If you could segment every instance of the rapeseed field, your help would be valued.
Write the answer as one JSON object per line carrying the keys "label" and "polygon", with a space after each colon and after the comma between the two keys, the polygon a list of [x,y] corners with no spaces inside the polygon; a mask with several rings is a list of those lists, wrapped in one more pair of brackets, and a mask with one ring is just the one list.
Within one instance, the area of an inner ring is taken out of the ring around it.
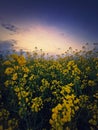
{"label": "rapeseed field", "polygon": [[15,51],[13,54],[9,54],[0,57],[0,130],[97,130],[98,128],[98,57],[97,55],[98,53],[93,50],[87,51],[81,50],[83,51],[77,51],[70,55],[66,53],[62,55],[58,55],[55,59],[53,56],[47,56],[46,58],[43,52],[40,56],[37,52],[22,54],[17,54]]}

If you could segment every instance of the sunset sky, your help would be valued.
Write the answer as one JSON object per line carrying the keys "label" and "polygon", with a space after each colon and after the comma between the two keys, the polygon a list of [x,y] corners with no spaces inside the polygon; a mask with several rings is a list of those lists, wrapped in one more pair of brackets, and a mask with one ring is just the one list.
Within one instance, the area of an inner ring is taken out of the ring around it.
{"label": "sunset sky", "polygon": [[98,0],[0,0],[0,48],[1,52],[3,50],[10,49],[12,43],[13,45],[14,43],[14,49],[19,50],[19,49],[23,49],[25,51],[32,51],[36,47],[39,49],[41,49],[46,52],[53,53],[61,53],[67,50],[70,46],[74,49],[81,49],[84,44],[88,43],[92,46],[93,43],[98,43]]}

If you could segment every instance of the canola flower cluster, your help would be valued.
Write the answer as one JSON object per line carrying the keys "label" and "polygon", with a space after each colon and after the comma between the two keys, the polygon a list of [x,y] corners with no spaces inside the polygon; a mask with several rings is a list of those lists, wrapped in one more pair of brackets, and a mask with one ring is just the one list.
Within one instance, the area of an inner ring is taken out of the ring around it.
{"label": "canola flower cluster", "polygon": [[35,52],[31,55],[30,53],[25,54],[25,57],[22,53],[20,55],[16,53],[10,54],[5,57],[0,57],[0,65],[1,69],[0,74],[0,130],[50,130],[78,130],[85,129],[94,130],[98,129],[98,61],[97,52],[91,51],[81,51],[75,53],[71,55],[65,54],[66,55],[57,56],[57,58],[53,58],[52,56],[44,57],[44,53],[40,55]]}
{"label": "canola flower cluster", "polygon": [[18,127],[18,122],[17,118],[10,118],[10,114],[9,111],[3,108],[1,109],[0,110],[0,130],[11,130],[19,128]]}

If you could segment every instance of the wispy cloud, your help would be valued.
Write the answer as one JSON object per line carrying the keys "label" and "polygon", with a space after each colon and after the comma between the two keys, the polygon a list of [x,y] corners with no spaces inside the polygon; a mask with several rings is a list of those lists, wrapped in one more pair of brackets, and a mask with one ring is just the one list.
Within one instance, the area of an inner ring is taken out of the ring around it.
{"label": "wispy cloud", "polygon": [[13,50],[15,44],[17,44],[17,41],[12,39],[10,40],[0,41],[0,52],[9,51]]}
{"label": "wispy cloud", "polygon": [[15,33],[18,31],[18,27],[14,26],[16,25],[9,24],[1,23],[1,26],[6,29],[12,32],[16,32]]}

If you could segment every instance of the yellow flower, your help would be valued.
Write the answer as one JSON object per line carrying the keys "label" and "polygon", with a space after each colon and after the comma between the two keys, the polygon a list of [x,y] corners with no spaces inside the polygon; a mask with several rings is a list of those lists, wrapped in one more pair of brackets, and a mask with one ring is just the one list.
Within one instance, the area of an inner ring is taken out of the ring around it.
{"label": "yellow flower", "polygon": [[62,87],[62,89],[60,93],[64,96],[66,95],[66,92],[68,94],[72,92],[73,91],[71,87],[74,85],[71,83],[69,84],[68,84]]}
{"label": "yellow flower", "polygon": [[79,106],[75,106],[75,110],[76,112],[79,108]]}
{"label": "yellow flower", "polygon": [[74,61],[75,60],[72,60],[68,62],[67,66],[73,66],[75,64]]}
{"label": "yellow flower", "polygon": [[29,92],[23,91],[21,91],[21,96],[23,97],[27,97],[29,94]]}
{"label": "yellow flower", "polygon": [[65,91],[69,94],[71,91],[70,87],[66,86],[68,87],[65,87]]}
{"label": "yellow flower", "polygon": [[5,74],[9,75],[13,73],[14,71],[15,70],[11,67],[8,67],[7,69],[6,67]]}
{"label": "yellow flower", "polygon": [[25,78],[29,76],[26,74],[23,75],[24,79]]}
{"label": "yellow flower", "polygon": [[97,100],[98,98],[98,92],[97,92],[92,96],[95,97]]}
{"label": "yellow flower", "polygon": [[55,112],[54,114],[53,112],[52,117],[53,120],[57,118],[57,114]]}
{"label": "yellow flower", "polygon": [[57,109],[60,110],[62,109],[62,105],[60,103],[57,105]]}
{"label": "yellow flower", "polygon": [[19,56],[17,60],[19,65],[22,66],[26,64],[26,60],[24,56],[22,55],[20,56]]}
{"label": "yellow flower", "polygon": [[74,100],[74,104],[80,103],[78,102],[81,101],[77,98],[78,99]]}
{"label": "yellow flower", "polygon": [[19,66],[14,66],[14,69],[17,70],[19,69]]}
{"label": "yellow flower", "polygon": [[28,73],[29,71],[28,67],[24,66],[22,68],[23,72]]}
{"label": "yellow flower", "polygon": [[54,122],[52,119],[51,120],[50,118],[49,122],[52,126]]}
{"label": "yellow flower", "polygon": [[7,120],[10,114],[8,110],[7,112],[7,110],[2,108],[1,110],[0,108],[0,120],[5,120],[3,119]]}
{"label": "yellow flower", "polygon": [[20,92],[19,91],[17,95],[19,100],[21,100],[22,97]]}
{"label": "yellow flower", "polygon": [[74,69],[75,73],[80,74],[81,74],[81,72],[78,67],[75,67]]}
{"label": "yellow flower", "polygon": [[95,81],[91,80],[89,80],[88,83],[89,86],[95,86],[96,85]]}
{"label": "yellow flower", "polygon": [[19,92],[20,90],[18,86],[14,89],[15,92]]}
{"label": "yellow flower", "polygon": [[91,70],[89,66],[86,68],[87,73],[88,72],[90,72],[90,70]]}
{"label": "yellow flower", "polygon": [[71,96],[70,95],[66,95],[65,98],[69,100],[70,98],[71,100]]}
{"label": "yellow flower", "polygon": [[30,81],[34,79],[35,77],[33,73],[29,78]]}
{"label": "yellow flower", "polygon": [[10,83],[9,79],[8,81],[7,79],[4,83],[6,87],[8,87]]}
{"label": "yellow flower", "polygon": [[12,77],[12,80],[17,80],[18,76],[17,77],[17,73],[14,73]]}
{"label": "yellow flower", "polygon": [[11,62],[7,60],[8,61],[6,61],[2,64],[7,65],[11,65]]}
{"label": "yellow flower", "polygon": [[9,56],[15,60],[19,59],[18,58],[18,55],[17,54],[13,54]]}
{"label": "yellow flower", "polygon": [[91,119],[90,118],[89,123],[95,126],[97,125],[97,121],[93,119]]}
{"label": "yellow flower", "polygon": [[28,98],[25,99],[26,101],[27,104],[29,100]]}
{"label": "yellow flower", "polygon": [[40,111],[43,106],[43,103],[41,97],[37,97],[33,99],[32,100],[32,106],[31,107],[32,111],[36,112]]}

